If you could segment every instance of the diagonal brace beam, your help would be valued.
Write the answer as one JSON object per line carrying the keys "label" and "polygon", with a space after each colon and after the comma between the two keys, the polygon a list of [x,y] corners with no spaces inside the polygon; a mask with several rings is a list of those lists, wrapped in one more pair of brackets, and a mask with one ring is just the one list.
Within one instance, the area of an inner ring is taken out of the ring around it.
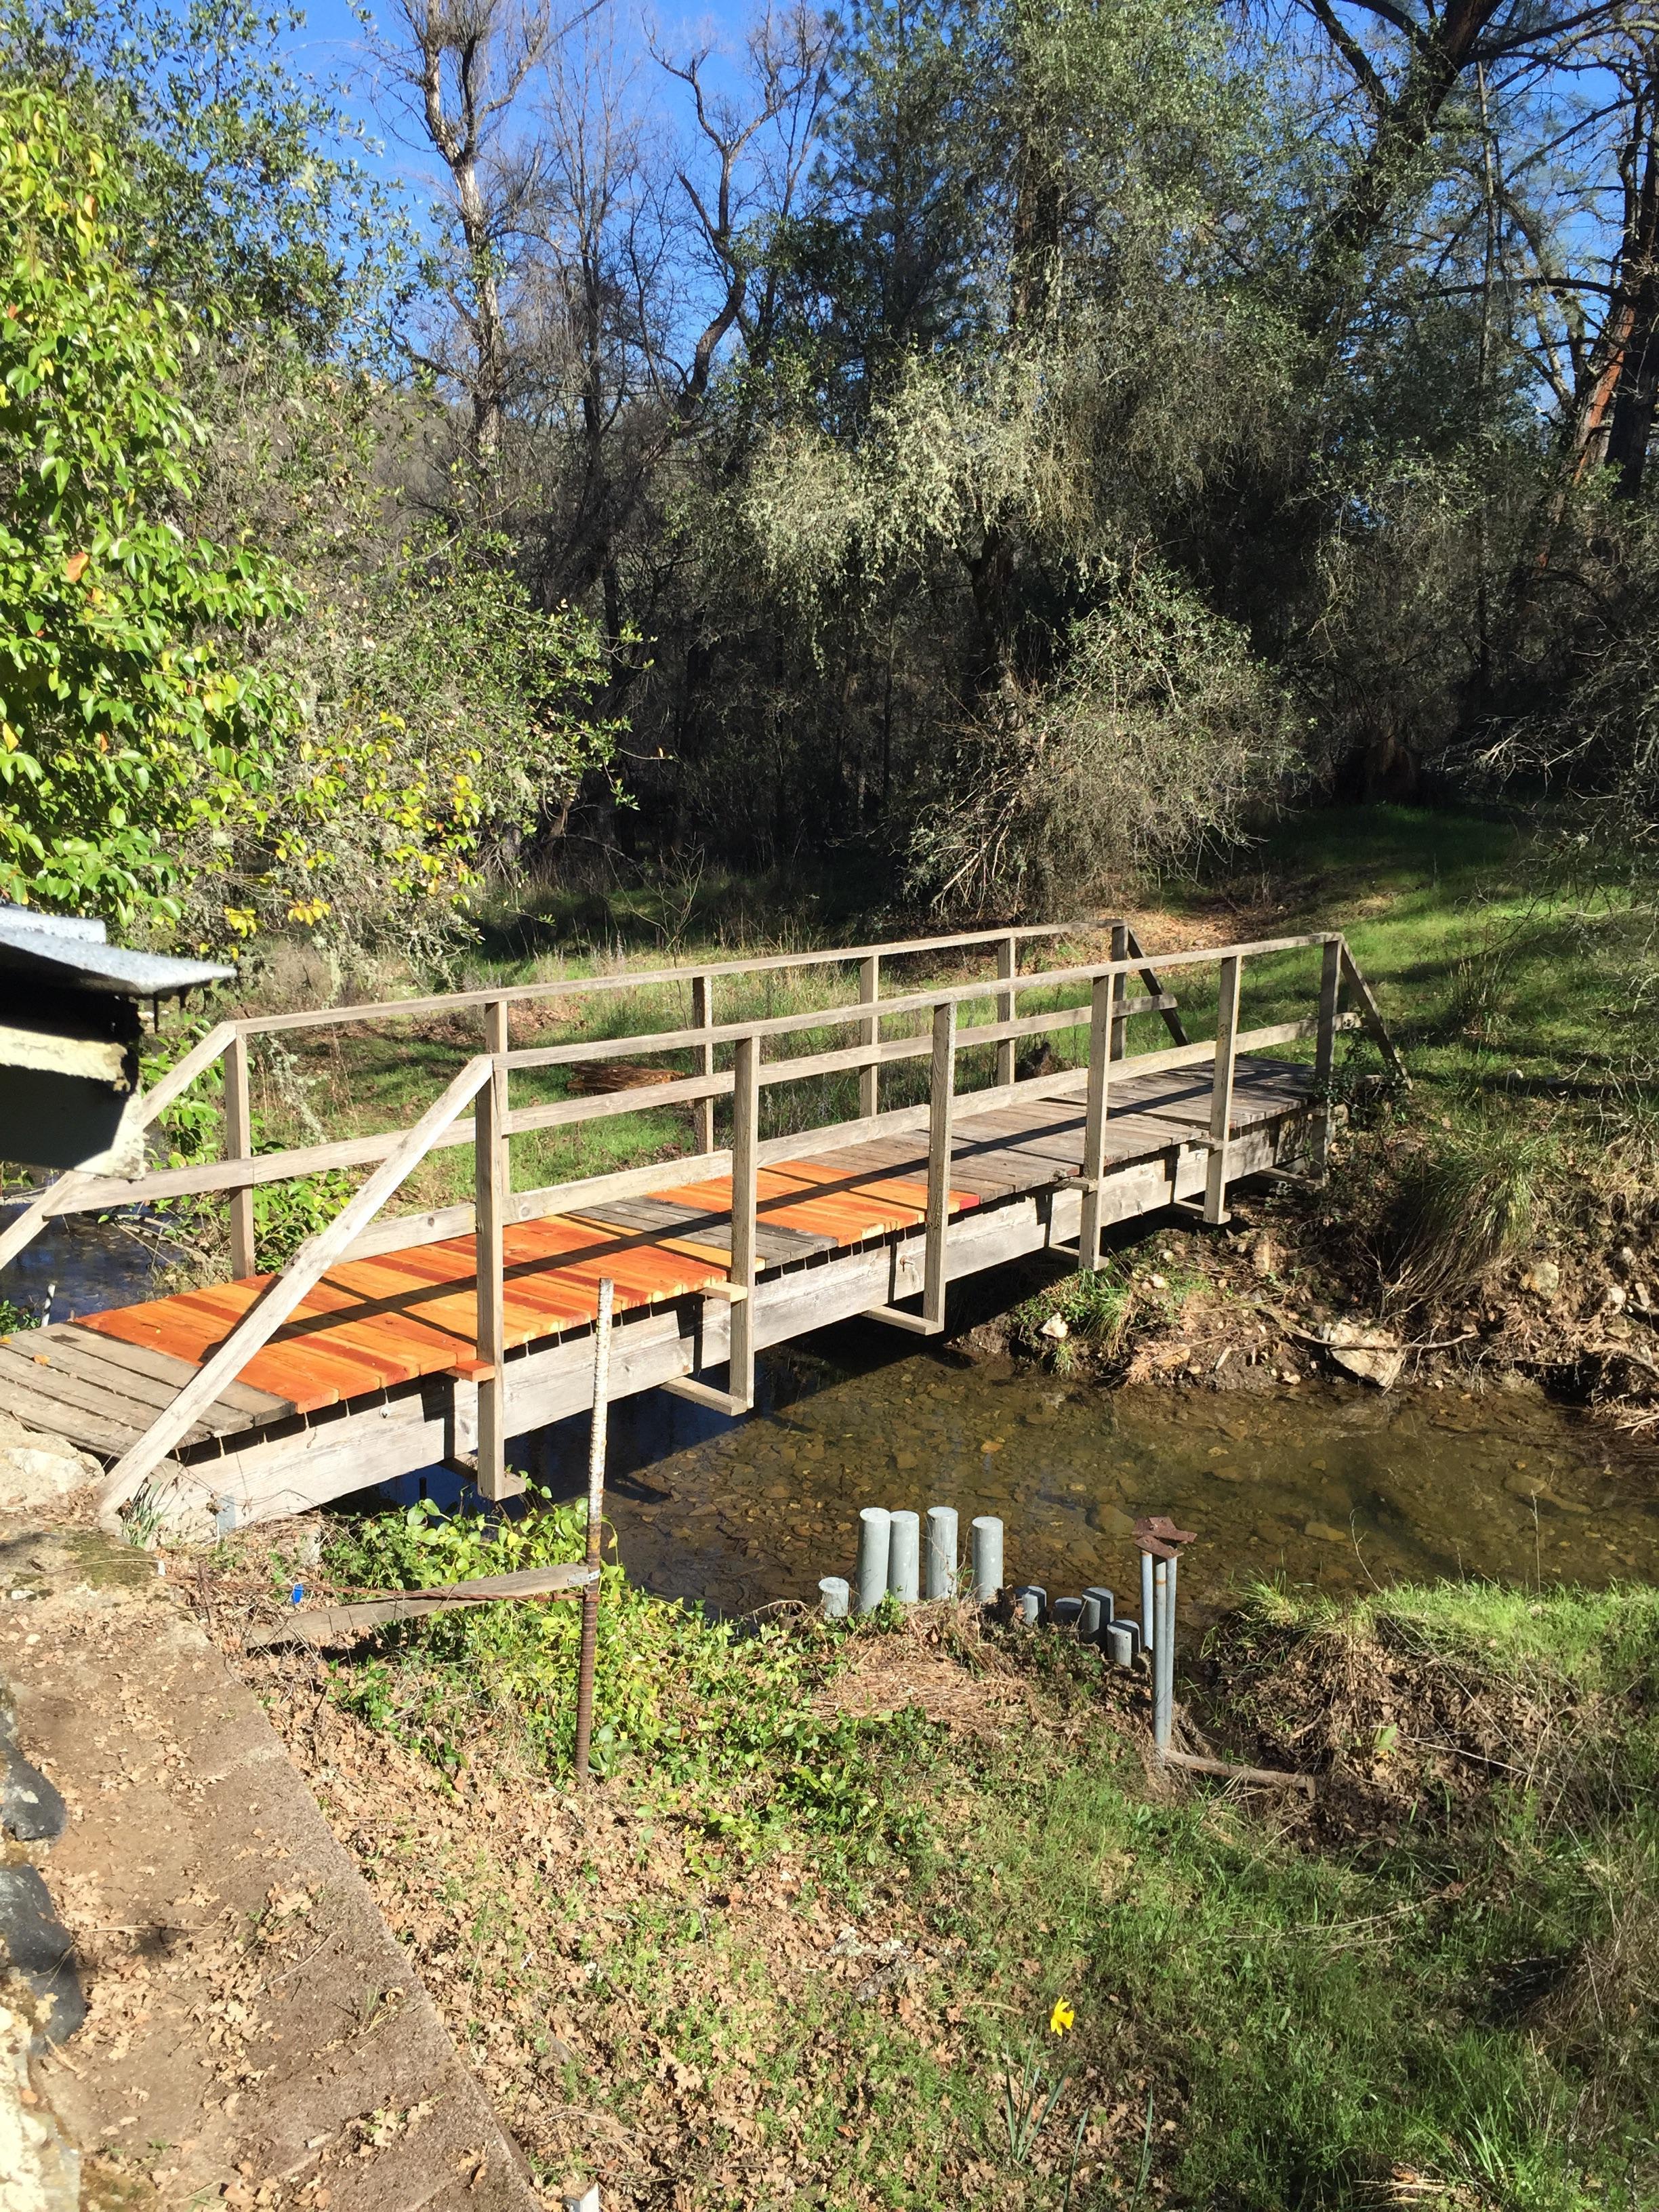
{"label": "diagonal brace beam", "polygon": [[114,1468],[100,1497],[100,1511],[107,1513],[126,1503],[229,1382],[278,1330],[327,1271],[345,1254],[358,1235],[493,1073],[491,1057],[480,1055],[469,1063],[332,1221],[307,1241],[271,1282],[231,1334]]}

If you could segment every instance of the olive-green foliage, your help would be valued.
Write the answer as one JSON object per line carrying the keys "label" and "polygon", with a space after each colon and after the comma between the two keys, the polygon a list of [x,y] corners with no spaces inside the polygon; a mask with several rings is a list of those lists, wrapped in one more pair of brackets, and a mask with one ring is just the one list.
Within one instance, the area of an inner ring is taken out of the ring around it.
{"label": "olive-green foliage", "polygon": [[1295,764],[1287,702],[1236,626],[1218,619],[1169,573],[1139,568],[1102,582],[1108,603],[1073,624],[1058,678],[1046,689],[1011,684],[955,747],[915,828],[910,853],[912,882],[942,909],[997,910],[1012,899],[1023,912],[1051,914],[1073,910],[1082,889],[1136,880],[1196,862],[1206,848],[1236,844],[1249,821],[1265,813]]}
{"label": "olive-green foliage", "polygon": [[[840,1856],[854,1858],[920,1834],[915,1821],[890,1808],[889,1758],[910,1742],[906,1731],[882,1733],[813,1710],[812,1697],[836,1663],[833,1635],[778,1623],[734,1626],[638,1590],[613,1559],[603,1565],[595,1680],[594,1765],[605,1772],[640,1760],[665,1788],[686,1792],[692,1818],[709,1835],[748,1849],[803,1826]],[[383,1651],[335,1669],[334,1694],[374,1725],[389,1728],[450,1772],[466,1761],[471,1735],[486,1722],[503,1725],[531,1765],[557,1775],[568,1772],[574,1744],[580,1603],[545,1600],[466,1608],[386,1636]],[[326,1560],[337,1577],[375,1589],[422,1587],[585,1558],[586,1506],[556,1506],[532,1485],[531,1509],[517,1519],[441,1514],[428,1502],[358,1523],[334,1540]]]}

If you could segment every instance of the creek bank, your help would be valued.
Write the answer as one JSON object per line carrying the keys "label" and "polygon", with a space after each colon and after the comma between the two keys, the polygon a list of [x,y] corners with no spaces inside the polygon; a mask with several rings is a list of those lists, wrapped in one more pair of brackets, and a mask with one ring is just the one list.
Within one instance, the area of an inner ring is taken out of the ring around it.
{"label": "creek bank", "polygon": [[1565,1402],[1597,1408],[1624,1429],[1659,1425],[1659,1192],[1568,1169],[1557,1171],[1525,1237],[1437,1297],[1403,1295],[1389,1280],[1390,1214],[1401,1176],[1423,1154],[1421,1136],[1393,1131],[1354,1133],[1338,1143],[1326,1186],[1241,1188],[1226,1228],[1211,1231],[1170,1216],[1109,1253],[1099,1277],[1052,1279],[1001,1315],[982,1318],[952,1339],[949,1349],[970,1362],[1008,1355],[1113,1383],[1150,1382],[1224,1391],[1266,1391],[1331,1374],[1379,1386],[1540,1388]]}
{"label": "creek bank", "polygon": [[[608,1774],[573,1796],[546,1706],[570,1691],[536,1656],[562,1625],[530,1607],[378,1634],[328,1663],[312,1652],[241,1658],[461,2044],[542,2174],[598,2172],[607,2208],[991,2206],[1205,2202],[1267,2208],[1300,2188],[1333,2208],[1404,2201],[1402,2172],[1431,2195],[1493,2212],[1639,2203],[1656,2180],[1651,1796],[1635,1784],[1653,1757],[1659,1622],[1651,1591],[1536,1595],[1461,1585],[1337,1606],[1262,1593],[1218,1617],[1182,1690],[1209,1742],[1316,1776],[1316,1801],[1241,1799],[1152,1761],[1145,1691],[1061,1632],[1005,1627],[969,1608],[929,1607],[831,1632],[801,1611],[720,1643],[727,1702],[691,1773],[678,1747],[700,1705],[698,1644],[655,1641],[648,1598],[629,1600],[636,1665],[662,1664],[663,1735],[629,1749],[620,1650],[602,1653],[599,1711],[618,1731]],[[270,1609],[290,1560],[255,1552],[252,1534],[211,1572],[212,1617],[228,1648]],[[1022,2149],[1017,2121],[1034,2086],[1051,2112]],[[1606,1974],[1620,2001],[1599,2029],[1585,2008]],[[1076,2016],[1063,2037],[1049,2023],[1060,2001]]]}

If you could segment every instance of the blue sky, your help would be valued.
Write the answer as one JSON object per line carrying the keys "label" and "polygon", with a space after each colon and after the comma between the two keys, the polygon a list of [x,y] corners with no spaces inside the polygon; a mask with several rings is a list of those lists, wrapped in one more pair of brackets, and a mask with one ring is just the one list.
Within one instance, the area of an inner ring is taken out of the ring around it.
{"label": "blue sky", "polygon": [[[402,182],[420,198],[428,194],[436,180],[433,156],[424,146],[398,141],[394,110],[374,99],[372,45],[348,0],[307,0],[303,28],[281,41],[295,71],[313,78],[320,88],[345,87],[344,108],[385,150],[366,157],[368,166]],[[678,46],[713,41],[735,46],[757,8],[748,0],[716,0],[708,7],[681,8],[664,0],[651,11]],[[392,35],[399,18],[395,5],[371,5],[371,13]],[[639,21],[639,0],[609,0],[626,16]]]}

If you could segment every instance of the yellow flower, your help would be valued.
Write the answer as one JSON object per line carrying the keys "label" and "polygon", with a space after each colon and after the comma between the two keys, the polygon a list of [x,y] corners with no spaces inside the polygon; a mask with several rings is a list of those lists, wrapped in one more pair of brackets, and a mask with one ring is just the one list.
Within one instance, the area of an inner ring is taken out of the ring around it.
{"label": "yellow flower", "polygon": [[1056,1999],[1052,2011],[1049,2023],[1051,2033],[1060,2036],[1073,2027],[1075,2017],[1073,2008],[1063,1998]]}

